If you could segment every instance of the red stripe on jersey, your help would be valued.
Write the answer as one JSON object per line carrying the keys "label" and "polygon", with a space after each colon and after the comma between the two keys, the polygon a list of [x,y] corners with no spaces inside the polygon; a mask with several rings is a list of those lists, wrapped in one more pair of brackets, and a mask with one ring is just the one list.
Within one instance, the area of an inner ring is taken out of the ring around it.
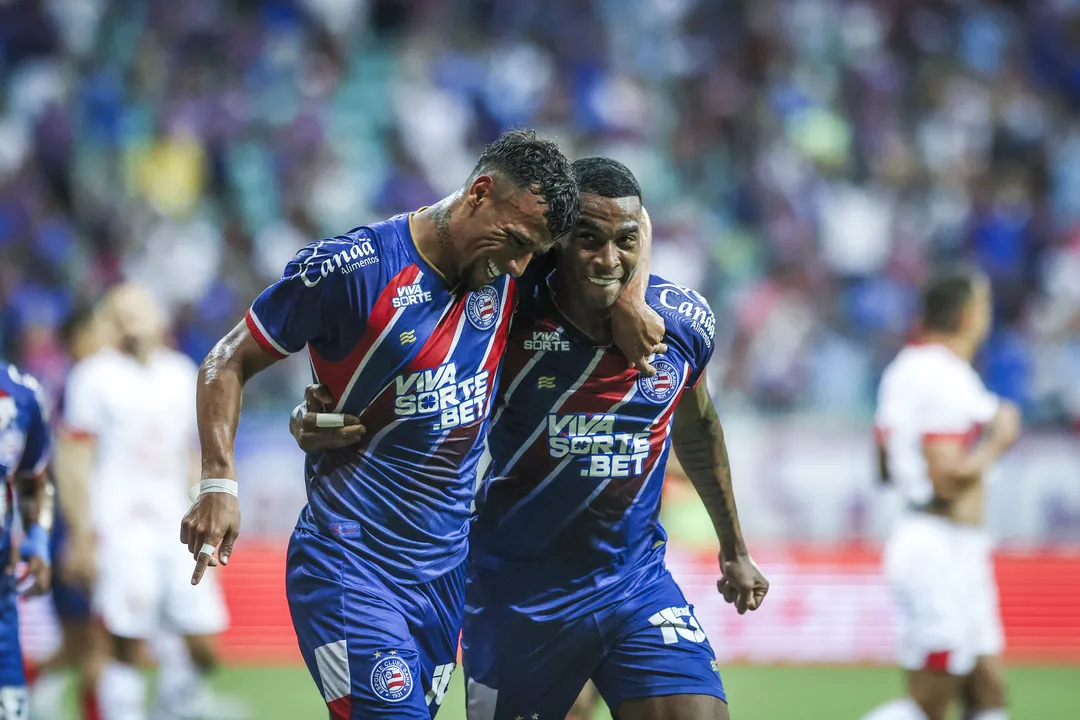
{"label": "red stripe on jersey", "polygon": [[[548,414],[573,414],[578,413],[601,414],[610,412],[612,407],[622,400],[630,390],[632,384],[637,381],[637,371],[627,367],[621,355],[607,352],[596,365],[581,386],[560,405],[552,407]],[[525,496],[565,458],[552,458],[549,449],[549,438],[546,426],[547,418],[545,413],[544,420],[545,426],[534,441],[518,458],[514,466],[510,468],[508,477],[498,483],[500,502],[509,498],[509,507]],[[592,392],[586,392],[586,388],[592,388]]]}
{"label": "red stripe on jersey", "polygon": [[348,695],[326,703],[330,714],[330,720],[350,720],[352,707],[352,697]]}
{"label": "red stripe on jersey", "polygon": [[947,649],[942,651],[932,652],[927,655],[924,669],[939,672],[948,672],[950,653]]}
{"label": "red stripe on jersey", "polygon": [[344,393],[355,373],[373,349],[375,343],[392,321],[398,310],[391,305],[399,288],[411,285],[420,275],[420,269],[414,264],[402,269],[387,285],[379,295],[366,320],[367,322],[363,335],[346,357],[337,361],[331,361],[321,357],[309,344],[309,352],[313,367],[320,383],[328,387],[336,402],[340,402]]}
{"label": "red stripe on jersey", "polygon": [[970,427],[967,431],[961,432],[942,432],[924,433],[922,437],[924,445],[936,442],[958,442],[966,447],[970,447],[978,438],[982,431],[982,424],[976,423]]}
{"label": "red stripe on jersey", "polygon": [[274,344],[259,327],[259,323],[257,322],[249,309],[245,316],[245,323],[250,333],[263,350],[275,358],[282,359],[288,356],[279,351]]}
{"label": "red stripe on jersey", "polygon": [[668,426],[685,390],[685,385],[678,395],[653,424],[650,429],[648,457],[643,465],[641,474],[618,483],[612,482],[602,491],[600,496],[610,503],[612,498],[620,498],[625,505],[624,512],[637,496],[640,490],[660,459],[668,436]]}
{"label": "red stripe on jersey", "polygon": [[[516,300],[516,285],[512,278],[506,291],[507,295],[502,306],[503,317],[495,331],[495,335],[483,368],[489,372],[489,377],[493,378],[500,361],[503,357],[509,340],[509,331]],[[489,398],[489,405],[493,399]],[[493,385],[493,380],[488,382]]]}
{"label": "red stripe on jersey", "polygon": [[466,304],[463,299],[457,299],[446,315],[442,318],[425,343],[413,358],[405,372],[415,372],[435,368],[447,361],[449,352],[462,322]]}

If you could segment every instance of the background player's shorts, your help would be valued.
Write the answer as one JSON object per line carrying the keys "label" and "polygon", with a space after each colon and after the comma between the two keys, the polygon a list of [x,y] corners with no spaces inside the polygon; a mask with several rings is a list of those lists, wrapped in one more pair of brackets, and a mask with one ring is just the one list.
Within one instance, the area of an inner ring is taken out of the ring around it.
{"label": "background player's shorts", "polygon": [[62,621],[85,621],[91,618],[89,593],[82,588],[64,583],[56,570],[60,566],[69,541],[68,529],[62,513],[56,513],[50,539],[50,551],[53,562],[52,601],[57,617]]}
{"label": "background player's shorts", "polygon": [[991,556],[991,541],[983,529],[957,524],[945,518],[923,513],[912,513],[901,520],[886,545],[884,557],[885,573],[896,596],[900,618],[899,665],[908,670],[926,669],[943,670],[955,675],[964,675],[971,671],[978,657],[999,655],[1005,647]]}
{"label": "background player's shorts", "polygon": [[519,717],[564,718],[587,680],[592,679],[607,705],[614,710],[625,700],[681,694],[711,695],[726,700],[714,652],[679,587],[667,571],[660,567],[635,588],[620,588],[621,601],[599,611],[579,616],[537,620],[490,601],[488,575],[469,574],[468,603],[462,637],[467,686],[469,720],[512,720]]}
{"label": "background player's shorts", "polygon": [[430,720],[440,707],[456,663],[458,640],[464,600],[464,564],[431,582],[417,585],[394,585],[378,577],[334,540],[297,527],[290,541],[287,568],[287,592],[293,623],[305,662],[335,720],[355,718],[384,718]]}
{"label": "background player's shorts", "polygon": [[222,632],[228,626],[228,613],[214,569],[210,569],[199,584],[193,586],[190,581],[196,563],[185,546],[176,541],[175,536],[161,537],[142,537],[136,532],[127,535],[117,532],[101,539],[98,563],[99,573],[92,600],[93,607],[110,633],[123,638],[148,638],[160,629],[172,630],[182,635],[210,635]]}
{"label": "background player's shorts", "polygon": [[29,701],[27,688],[23,686],[0,686],[0,720],[29,720]]}

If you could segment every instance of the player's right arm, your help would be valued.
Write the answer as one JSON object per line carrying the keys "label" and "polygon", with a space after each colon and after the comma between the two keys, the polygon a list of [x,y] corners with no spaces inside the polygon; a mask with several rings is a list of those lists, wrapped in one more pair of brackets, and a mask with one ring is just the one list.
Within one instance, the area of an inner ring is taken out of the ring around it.
{"label": "player's right arm", "polygon": [[344,273],[335,263],[335,257],[350,250],[358,241],[345,237],[313,243],[300,251],[287,266],[280,280],[259,294],[244,320],[216,344],[200,367],[196,396],[198,432],[201,449],[201,492],[181,524],[181,540],[197,560],[191,583],[197,585],[216,550],[221,564],[226,566],[240,528],[240,510],[237,496],[234,446],[244,384],[264,369],[313,342],[325,342],[336,334],[335,319],[345,313],[357,319],[356,296],[349,292]]}

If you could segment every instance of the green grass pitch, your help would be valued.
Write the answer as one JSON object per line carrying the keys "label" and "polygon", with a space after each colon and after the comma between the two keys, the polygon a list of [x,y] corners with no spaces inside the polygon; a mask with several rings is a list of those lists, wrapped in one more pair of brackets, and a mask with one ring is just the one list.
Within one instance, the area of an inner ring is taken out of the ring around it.
{"label": "green grass pitch", "polygon": [[[873,706],[899,694],[902,678],[896,669],[873,667],[786,667],[734,666],[722,668],[733,720],[856,720]],[[219,688],[252,702],[259,720],[325,720],[326,712],[306,671],[301,668],[238,667],[225,670],[220,677]],[[1080,720],[1080,667],[1011,667],[1008,672],[1011,699],[1010,720]],[[451,690],[443,704],[437,720],[465,720],[462,674],[459,667],[455,672]],[[596,718],[606,720],[608,715],[605,711]]]}

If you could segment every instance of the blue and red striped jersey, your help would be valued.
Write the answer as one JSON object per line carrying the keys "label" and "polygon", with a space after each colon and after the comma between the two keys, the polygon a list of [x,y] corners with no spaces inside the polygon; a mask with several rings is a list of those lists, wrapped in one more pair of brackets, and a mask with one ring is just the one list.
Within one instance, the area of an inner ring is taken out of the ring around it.
{"label": "blue and red striped jersey", "polygon": [[13,365],[0,362],[0,560],[6,564],[10,547],[14,509],[12,479],[21,475],[37,475],[43,473],[48,460],[51,444],[47,407],[40,384],[32,377],[22,373]]}
{"label": "blue and red striped jersey", "polygon": [[454,291],[421,254],[412,237],[409,214],[404,215],[307,246],[289,263],[281,279],[256,298],[247,315],[247,327],[266,351],[281,356],[307,348],[316,381],[328,386],[337,403],[336,411],[359,416],[368,433],[362,442],[350,448],[308,455],[306,462],[307,503],[299,523],[314,532],[335,536],[364,562],[399,582],[420,583],[436,578],[459,564],[466,555],[469,512],[490,409],[513,309],[515,288],[513,278],[504,275],[476,292]]}
{"label": "blue and red striped jersey", "polygon": [[665,319],[668,353],[654,358],[655,377],[639,375],[616,349],[598,347],[560,314],[547,283],[537,286],[532,296],[523,300],[512,327],[488,440],[492,460],[477,496],[472,533],[472,561],[499,572],[501,601],[542,614],[573,604],[579,611],[596,597],[594,593],[654,560],[662,564],[665,533],[658,518],[673,413],[684,391],[698,384],[712,355],[714,318],[705,300],[695,292],[651,276],[646,301]]}

